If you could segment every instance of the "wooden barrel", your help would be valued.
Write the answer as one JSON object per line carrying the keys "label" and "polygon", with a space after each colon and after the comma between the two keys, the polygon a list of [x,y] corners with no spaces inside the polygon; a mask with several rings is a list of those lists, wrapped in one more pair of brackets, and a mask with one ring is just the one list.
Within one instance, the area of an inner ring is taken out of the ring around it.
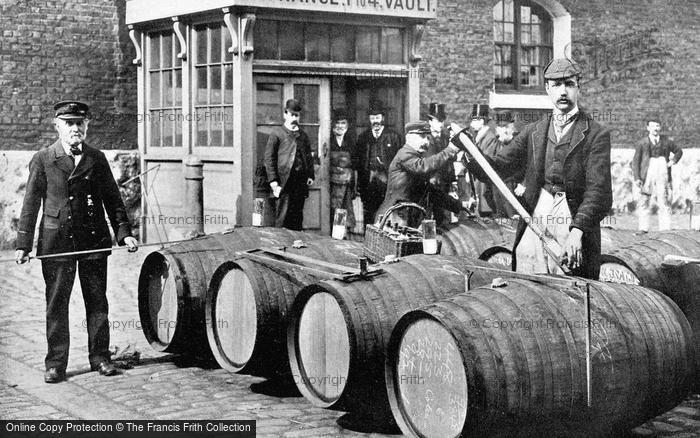
{"label": "wooden barrel", "polygon": [[[700,366],[700,265],[692,264],[676,267],[663,267],[663,261],[666,255],[677,255],[700,259],[700,232],[691,231],[657,232],[653,237],[645,238],[602,255],[600,277],[601,281],[640,285],[657,289],[671,298],[685,314],[691,324],[698,347],[698,365]],[[700,382],[695,387],[700,389]],[[700,368],[698,376],[700,381]]]}
{"label": "wooden barrel", "polygon": [[[394,418],[404,433],[411,436],[436,437],[479,436],[510,424],[521,432],[538,424],[551,428],[547,433],[530,431],[533,436],[561,435],[562,431],[588,430],[594,435],[613,432],[618,434],[676,406],[685,396],[692,377],[692,337],[689,324],[682,312],[669,298],[651,289],[630,285],[590,282],[591,323],[586,322],[585,291],[571,286],[513,279],[500,288],[477,288],[406,314],[396,325],[387,350],[386,373],[387,388]],[[587,409],[586,330],[591,326],[592,405]]]}
{"label": "wooden barrel", "polygon": [[228,232],[207,235],[148,254],[142,265],[139,278],[138,297],[141,326],[146,338],[154,349],[166,352],[210,356],[205,331],[204,300],[211,275],[223,261],[233,258],[236,251],[246,250],[262,246],[272,246],[287,245],[298,239],[309,240],[319,238],[308,234],[279,228],[266,228],[244,227]]}
{"label": "wooden barrel", "polygon": [[458,223],[439,228],[438,232],[441,236],[441,255],[455,255],[473,258],[481,258],[486,250],[493,247],[512,248],[514,243],[516,223],[509,219],[483,219],[479,220],[465,220]]}
{"label": "wooden barrel", "polygon": [[[286,347],[286,331],[288,315],[296,295],[302,286],[315,282],[319,279],[301,269],[283,269],[271,268],[247,259],[224,262],[213,275],[207,294],[205,310],[207,336],[209,345],[214,357],[221,367],[229,371],[269,377],[290,375]],[[321,261],[357,268],[362,254],[362,242],[341,241],[328,238],[309,242],[305,248],[287,248],[287,252],[317,259]]]}
{"label": "wooden barrel", "polygon": [[337,408],[348,411],[361,411],[372,410],[371,414],[391,418],[386,392],[382,390],[384,382],[383,365],[385,347],[394,324],[404,313],[421,306],[465,290],[465,273],[474,272],[470,280],[472,285],[489,284],[493,278],[508,275],[509,271],[480,269],[494,266],[482,261],[453,256],[440,256],[413,255],[402,258],[399,262],[381,265],[385,272],[372,278],[351,282],[325,280],[302,289],[295,300],[290,316],[287,345],[292,376],[301,393],[316,406]]}

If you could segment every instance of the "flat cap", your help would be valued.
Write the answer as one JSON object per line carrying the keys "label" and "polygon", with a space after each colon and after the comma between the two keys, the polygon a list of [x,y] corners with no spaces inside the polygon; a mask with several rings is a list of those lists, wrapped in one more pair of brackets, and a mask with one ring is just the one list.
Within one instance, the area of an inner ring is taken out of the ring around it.
{"label": "flat cap", "polygon": [[290,111],[297,112],[301,112],[302,110],[302,106],[300,102],[298,100],[294,99],[288,99],[286,102],[285,106],[285,110]]}
{"label": "flat cap", "polygon": [[85,119],[90,117],[88,105],[82,102],[73,100],[68,100],[59,102],[54,105],[55,117],[65,120],[76,119]]}
{"label": "flat cap", "polygon": [[580,76],[582,73],[580,66],[575,62],[569,59],[561,58],[554,58],[546,66],[543,73],[545,79],[561,79],[574,76]]}
{"label": "flat cap", "polygon": [[405,133],[407,134],[411,133],[420,134],[428,134],[431,132],[430,128],[430,124],[426,121],[419,120],[410,122],[405,125]]}

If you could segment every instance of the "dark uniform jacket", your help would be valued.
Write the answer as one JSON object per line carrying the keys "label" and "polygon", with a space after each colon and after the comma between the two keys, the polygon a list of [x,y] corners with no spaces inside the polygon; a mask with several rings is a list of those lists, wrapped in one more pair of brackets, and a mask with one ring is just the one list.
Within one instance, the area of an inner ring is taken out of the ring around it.
{"label": "dark uniform jacket", "polygon": [[[600,267],[600,222],[608,213],[612,205],[612,194],[610,164],[610,133],[581,109],[571,129],[571,147],[563,162],[563,178],[567,201],[572,217],[571,227],[582,229],[583,262],[580,275],[597,280]],[[516,174],[521,167],[526,166],[525,181],[524,208],[531,214],[537,204],[540,192],[545,184],[545,166],[550,116],[526,126],[520,134],[494,157],[486,157],[498,173],[504,177]],[[518,245],[526,227],[525,220],[521,220],[518,227],[514,247]],[[472,160],[468,167],[481,178],[486,178],[485,172]],[[514,269],[517,262],[514,256],[513,261]]]}
{"label": "dark uniform jacket", "polygon": [[434,206],[450,210],[458,214],[461,208],[461,203],[444,192],[434,189],[429,183],[430,176],[436,172],[447,163],[454,159],[456,154],[447,149],[427,158],[410,146],[406,145],[398,151],[391,164],[389,170],[389,177],[385,200],[378,210],[377,215],[383,214],[388,208],[400,202],[413,202],[426,207],[427,197]]}
{"label": "dark uniform jacket", "polygon": [[[301,165],[300,171],[304,177],[304,180],[315,177],[313,161],[309,137],[300,129],[296,131],[292,131],[283,126],[273,128],[269,136],[265,151],[265,158],[264,162],[267,174],[267,178],[268,182],[277,181],[283,190],[293,168],[296,158]],[[308,193],[308,188],[304,182],[305,189]]]}
{"label": "dark uniform jacket", "polygon": [[[644,183],[646,180],[650,158],[663,156],[668,164],[671,151],[674,154],[673,161],[675,165],[682,157],[683,152],[681,147],[675,144],[672,140],[665,136],[661,136],[657,145],[653,145],[649,136],[648,136],[636,145],[635,153],[632,162],[632,169],[635,180],[640,180]],[[671,168],[668,168],[668,181],[671,182]]]}
{"label": "dark uniform jacket", "polygon": [[[397,152],[402,147],[404,143],[401,137],[396,132],[385,126],[380,136],[375,139],[371,128],[367,129],[358,136],[356,147],[358,167],[358,189],[363,199],[363,203],[368,197],[383,196],[384,193],[374,193],[373,187],[383,189],[387,181],[389,166]],[[372,193],[367,193],[369,188]]]}
{"label": "dark uniform jacket", "polygon": [[[435,186],[440,189],[447,192],[450,188],[452,182],[456,181],[456,178],[453,165],[454,159],[450,159],[445,165],[440,168],[438,172],[434,176]],[[436,137],[431,134],[429,137],[430,141],[426,156],[432,156],[444,150],[449,145],[449,131],[444,127],[440,136]]]}
{"label": "dark uniform jacket", "polygon": [[131,236],[129,220],[117,186],[106,158],[102,152],[83,143],[81,160],[74,169],[71,156],[66,154],[60,140],[51,146],[36,153],[31,160],[29,167],[30,172],[18,228],[16,248],[31,251],[39,208],[43,205],[43,215],[40,223],[37,256],[43,255],[112,247],[112,240],[104,213],[106,211],[118,243],[123,246],[125,237]]}

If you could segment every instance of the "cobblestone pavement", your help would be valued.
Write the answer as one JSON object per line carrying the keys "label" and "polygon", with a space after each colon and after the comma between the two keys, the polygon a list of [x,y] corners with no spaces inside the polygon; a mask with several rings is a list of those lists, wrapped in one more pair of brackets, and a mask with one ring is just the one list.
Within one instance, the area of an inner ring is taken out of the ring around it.
{"label": "cobblestone pavement", "polygon": [[[0,263],[0,288],[2,303],[0,307],[0,419],[148,419],[157,420],[180,419],[256,419],[258,436],[304,437],[311,436],[390,436],[380,427],[355,420],[346,414],[314,407],[295,391],[276,388],[255,377],[231,374],[221,369],[185,362],[171,355],[157,353],[151,349],[140,330],[137,303],[137,277],[141,263],[149,251],[145,248],[134,254],[118,251],[110,257],[108,295],[110,301],[111,343],[123,347],[130,344],[142,353],[141,364],[115,377],[105,378],[89,370],[87,359],[87,336],[84,327],[84,307],[77,283],[70,301],[71,347],[67,381],[58,385],[43,384],[43,359],[45,354],[44,313],[44,288],[39,261],[20,266],[11,263]],[[680,406],[631,431],[630,436],[664,436],[681,437],[700,436],[700,395],[690,395]],[[10,251],[1,251],[0,258],[13,257]]]}

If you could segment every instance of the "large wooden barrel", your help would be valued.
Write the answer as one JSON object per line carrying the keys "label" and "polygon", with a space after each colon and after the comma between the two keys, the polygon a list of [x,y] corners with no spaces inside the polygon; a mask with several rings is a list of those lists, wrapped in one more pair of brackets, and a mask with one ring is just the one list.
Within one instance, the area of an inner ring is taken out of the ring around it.
{"label": "large wooden barrel", "polygon": [[278,228],[241,227],[228,232],[206,235],[149,254],[143,262],[140,273],[138,291],[139,312],[142,329],[146,338],[154,349],[165,352],[200,355],[206,356],[210,355],[205,331],[204,300],[211,276],[216,269],[223,261],[233,258],[236,252],[263,246],[290,245],[295,239],[310,240],[319,238],[305,233]]}
{"label": "large wooden barrel", "polygon": [[[636,284],[657,289],[671,298],[685,314],[691,324],[698,347],[698,364],[700,368],[700,265],[692,264],[676,267],[663,266],[665,255],[677,255],[694,258],[700,258],[700,232],[688,231],[659,232],[652,236],[614,250],[602,255],[601,264],[600,280],[628,284]],[[700,369],[696,387],[700,389]]]}
{"label": "large wooden barrel", "polygon": [[[590,282],[592,386],[592,408],[587,407],[587,388],[585,291],[572,286],[526,280],[507,280],[507,286],[496,288],[477,288],[406,314],[396,325],[387,350],[386,373],[387,388],[394,418],[404,433],[411,436],[434,437],[480,436],[510,424],[521,434],[525,431],[532,436],[563,436],[562,431],[586,430],[596,436],[600,433],[620,433],[676,406],[685,396],[692,377],[693,349],[689,323],[673,301],[654,290],[636,286],[596,282]],[[548,425],[536,432],[535,425]]]}
{"label": "large wooden barrel", "polygon": [[[205,311],[208,342],[214,357],[221,367],[229,371],[269,377],[290,376],[286,347],[286,331],[289,312],[297,293],[303,286],[318,281],[317,277],[303,270],[290,267],[280,268],[271,268],[248,259],[240,259],[223,263],[213,275],[207,294]],[[363,247],[361,242],[328,239],[306,242],[306,248],[287,248],[287,252],[313,258],[322,261],[357,268]]]}
{"label": "large wooden barrel", "polygon": [[509,219],[483,219],[479,220],[466,220],[439,228],[438,232],[441,237],[441,255],[455,255],[473,258],[484,258],[484,252],[493,247],[501,247],[507,249],[512,249],[515,236],[515,223]]}
{"label": "large wooden barrel", "polygon": [[646,237],[654,236],[654,233],[639,235],[636,230],[614,228],[609,226],[601,226],[601,252],[604,254],[619,247],[626,246]]}
{"label": "large wooden barrel", "polygon": [[391,418],[386,392],[382,390],[384,383],[383,365],[385,347],[394,324],[404,313],[437,300],[466,290],[465,274],[472,272],[471,285],[489,284],[493,278],[508,275],[509,271],[480,269],[494,266],[482,261],[453,256],[440,256],[412,255],[402,258],[399,262],[381,265],[385,272],[372,278],[351,282],[325,280],[302,289],[295,300],[290,316],[287,345],[292,376],[301,393],[316,406],[337,408],[349,411],[360,411],[372,410],[371,414]]}

